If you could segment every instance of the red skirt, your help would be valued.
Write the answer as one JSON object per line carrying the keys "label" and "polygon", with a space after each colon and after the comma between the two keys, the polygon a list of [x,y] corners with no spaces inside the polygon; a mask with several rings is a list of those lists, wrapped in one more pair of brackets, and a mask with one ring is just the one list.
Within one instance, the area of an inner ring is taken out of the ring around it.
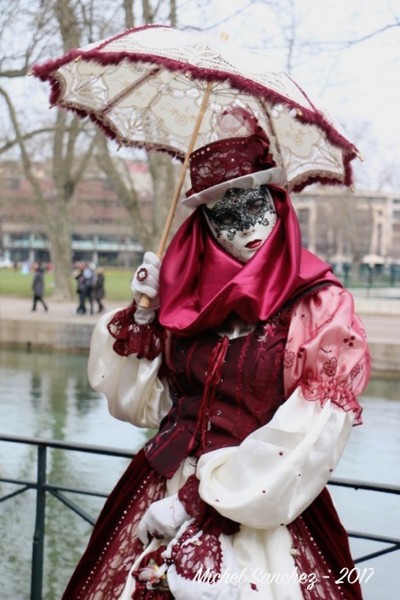
{"label": "red skirt", "polygon": [[[151,503],[164,497],[166,485],[165,478],[154,471],[148,463],[142,450],[134,458],[108,498],[100,514],[85,551],[73,574],[61,600],[118,600],[124,588],[129,572],[134,561],[143,552],[143,546],[137,536],[137,527],[143,514]],[[350,552],[347,533],[342,526],[326,487],[306,510],[288,527],[293,539],[293,545],[298,550],[294,559],[300,573],[318,573],[321,588],[315,587],[309,591],[305,585],[302,591],[305,600],[317,600],[321,598],[332,600],[362,600],[362,593],[359,583],[351,584],[345,580],[340,586],[335,583],[341,576],[346,568],[350,570],[354,567]],[[133,600],[174,600],[169,590],[150,590],[138,585]]]}

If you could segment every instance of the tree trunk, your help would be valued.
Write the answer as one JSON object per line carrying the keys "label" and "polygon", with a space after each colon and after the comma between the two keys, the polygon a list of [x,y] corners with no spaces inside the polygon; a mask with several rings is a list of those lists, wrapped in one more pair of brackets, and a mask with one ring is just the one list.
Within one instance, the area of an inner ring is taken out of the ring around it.
{"label": "tree trunk", "polygon": [[133,28],[135,25],[135,20],[133,8],[134,1],[132,0],[123,0],[123,9],[125,17],[125,27],[128,29]]}
{"label": "tree trunk", "polygon": [[72,300],[74,291],[71,277],[72,263],[71,236],[71,230],[68,206],[62,198],[53,203],[57,208],[52,224],[48,231],[48,236],[51,248],[51,254],[53,262],[55,287],[53,298],[59,301]]}
{"label": "tree trunk", "polygon": [[174,168],[170,157],[161,153],[149,154],[149,164],[152,175],[154,188],[153,215],[152,250],[156,250],[163,231],[170,204],[174,194],[176,180]]}

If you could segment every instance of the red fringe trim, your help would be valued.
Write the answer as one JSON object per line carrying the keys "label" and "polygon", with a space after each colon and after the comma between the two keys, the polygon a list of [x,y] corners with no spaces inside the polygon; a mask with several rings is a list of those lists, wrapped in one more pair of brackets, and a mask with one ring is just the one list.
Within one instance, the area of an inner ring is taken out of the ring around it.
{"label": "red fringe trim", "polygon": [[[43,81],[49,81],[51,88],[50,101],[52,105],[57,104],[61,94],[61,86],[57,76],[56,70],[67,63],[82,57],[86,60],[93,60],[104,66],[118,63],[125,59],[129,61],[162,66],[172,71],[188,73],[194,78],[206,82],[216,82],[229,81],[233,87],[240,91],[262,98],[273,103],[283,103],[289,107],[297,110],[296,118],[302,122],[314,124],[324,131],[329,141],[334,145],[342,149],[344,153],[343,160],[345,173],[344,181],[317,176],[305,180],[295,184],[293,191],[299,191],[311,183],[322,183],[352,185],[352,176],[350,163],[357,155],[357,148],[345,138],[335,129],[321,112],[315,108],[303,90],[292,80],[298,88],[310,103],[314,110],[307,109],[285,96],[258,83],[239,75],[224,73],[216,70],[198,67],[171,59],[149,54],[121,52],[101,52],[110,42],[123,37],[133,32],[156,27],[169,27],[164,25],[151,25],[130,29],[106,40],[95,49],[87,51],[79,49],[72,49],[60,58],[33,66],[32,73]],[[179,152],[171,148],[161,147],[156,144],[143,143],[139,144],[126,139],[121,139],[106,121],[104,115],[94,112],[89,112],[60,103],[60,107],[74,111],[81,118],[88,117],[93,121],[112,139],[116,139],[125,145],[166,152],[183,161],[184,152]]]}
{"label": "red fringe trim", "polygon": [[153,360],[162,352],[163,346],[163,329],[157,321],[150,324],[142,325],[135,323],[134,316],[136,309],[136,304],[132,303],[129,307],[117,312],[107,326],[109,333],[116,340],[113,345],[114,351],[121,356],[128,356],[132,354],[137,354],[138,358],[145,358],[149,360]]}
{"label": "red fringe trim", "polygon": [[338,176],[326,173],[325,176],[317,174],[310,174],[296,177],[292,182],[289,191],[296,193],[298,193],[307,186],[313,184],[330,185],[339,186],[343,185],[350,186],[353,184],[353,175],[350,163],[356,156],[343,156],[344,175],[343,179]]}

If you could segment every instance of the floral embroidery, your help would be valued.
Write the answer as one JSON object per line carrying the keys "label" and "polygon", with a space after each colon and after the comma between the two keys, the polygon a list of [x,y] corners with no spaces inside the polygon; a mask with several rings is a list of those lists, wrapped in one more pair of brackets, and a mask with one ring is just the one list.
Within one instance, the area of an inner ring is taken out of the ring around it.
{"label": "floral embroidery", "polygon": [[361,372],[361,368],[360,364],[356,364],[353,368],[350,373],[350,376],[351,380],[355,379],[360,373]]}
{"label": "floral embroidery", "polygon": [[295,356],[296,356],[294,352],[289,350],[286,350],[284,354],[284,368],[289,368],[293,366],[295,361]]}
{"label": "floral embroidery", "polygon": [[[299,385],[302,389],[305,399],[319,401],[322,407],[328,400],[345,411],[351,411],[355,416],[355,424],[360,424],[362,410],[356,398],[366,386],[370,372],[370,358],[366,342],[365,332],[361,323],[354,314],[353,305],[347,291],[331,286],[328,290],[315,295],[310,298],[302,299],[296,308],[290,325],[284,358],[285,378],[285,389],[288,395]],[[313,309],[320,303],[320,309],[314,314]]]}
{"label": "floral embroidery", "polygon": [[207,533],[214,534],[224,533],[226,535],[231,535],[239,531],[240,525],[228,518],[223,516],[212,507],[201,499],[198,492],[199,484],[199,480],[194,473],[189,477],[184,485],[180,489],[177,496],[184,506],[186,511],[195,521],[199,528],[203,530],[207,529]]}
{"label": "floral embroidery", "polygon": [[347,412],[351,411],[354,412],[356,425],[362,423],[361,415],[362,409],[353,391],[349,389],[343,384],[336,382],[338,381],[325,379],[318,381],[311,381],[303,382],[302,387],[302,391],[305,399],[314,401],[318,399],[322,407],[323,407],[328,400],[342,409]]}
{"label": "floral embroidery", "polygon": [[279,324],[279,315],[281,313],[276,314],[278,315],[275,315],[264,325],[263,330],[263,334],[258,337],[258,341],[261,343],[266,342],[271,335],[274,335],[276,329]]}
{"label": "floral embroidery", "polygon": [[[303,518],[300,516],[288,526],[293,542],[291,553],[295,562],[299,573],[311,573],[316,574],[316,580],[312,587],[304,580],[300,580],[301,588],[304,600],[333,600],[343,600],[350,597],[343,592],[335,581],[335,576],[332,572],[327,562],[307,526]],[[356,593],[353,597],[358,597]]]}
{"label": "floral embroidery", "polygon": [[218,535],[206,533],[199,529],[196,523],[192,523],[187,528],[171,549],[171,558],[179,575],[187,579],[194,579],[199,571],[206,565],[211,575],[212,580],[218,581],[218,576],[222,574],[223,554],[220,541]]}
{"label": "floral embroidery", "polygon": [[337,359],[334,357],[324,362],[322,368],[328,377],[332,377],[336,374],[337,366]]}

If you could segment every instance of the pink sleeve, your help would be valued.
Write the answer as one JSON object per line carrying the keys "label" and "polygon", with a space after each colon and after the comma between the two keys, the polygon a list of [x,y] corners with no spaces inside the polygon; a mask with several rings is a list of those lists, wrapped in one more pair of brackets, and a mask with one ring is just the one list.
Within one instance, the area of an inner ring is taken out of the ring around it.
{"label": "pink sleeve", "polygon": [[355,315],[353,298],[347,290],[333,285],[303,299],[294,308],[285,352],[284,373],[286,397],[290,396],[296,387],[301,386],[304,397],[309,400],[319,400],[322,407],[328,399],[346,411],[354,411],[356,424],[361,423],[361,408],[356,397],[361,394],[367,385],[370,374],[370,358],[364,328],[359,318]]}

